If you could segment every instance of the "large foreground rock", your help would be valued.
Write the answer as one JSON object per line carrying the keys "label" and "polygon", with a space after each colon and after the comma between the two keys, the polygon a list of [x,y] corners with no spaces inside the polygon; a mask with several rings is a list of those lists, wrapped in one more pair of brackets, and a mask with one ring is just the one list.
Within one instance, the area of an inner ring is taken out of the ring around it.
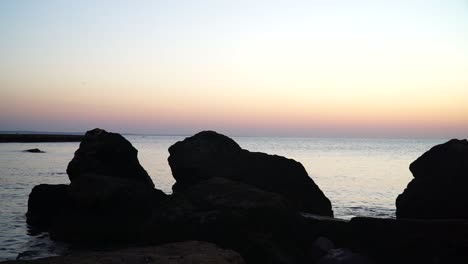
{"label": "large foreground rock", "polygon": [[174,192],[182,191],[188,187],[204,180],[215,177],[220,177],[245,183],[267,191],[279,194],[290,200],[292,204],[301,210],[312,213],[329,216],[333,215],[330,201],[309,176],[301,163],[279,156],[256,152],[250,152],[241,148],[235,141],[228,137],[212,131],[204,131],[175,144],[169,148],[170,155],[168,159],[173,175],[177,182],[173,187]]}
{"label": "large foreground rock", "polygon": [[150,177],[139,163],[137,156],[137,150],[124,138],[120,134],[110,133],[100,129],[95,129],[87,132],[73,158],[68,165],[67,172],[71,181],[71,185],[41,185],[34,187],[30,195],[28,203],[27,221],[33,229],[40,231],[49,231],[52,238],[71,242],[90,243],[114,243],[138,241],[143,232],[143,224],[151,216],[153,209],[166,196],[162,191],[155,189]]}
{"label": "large foreground rock", "polygon": [[466,191],[468,187],[468,141],[453,139],[445,143],[435,146],[425,153],[410,165],[410,169],[413,174],[414,178],[408,185],[404,192],[398,196],[396,203],[397,210],[396,214],[398,218],[468,218],[468,196]]}
{"label": "large foreground rock", "polygon": [[171,196],[153,214],[153,218],[145,229],[147,234],[151,234],[155,242],[191,239],[209,241],[224,247],[233,249],[240,253],[248,263],[305,263],[310,262],[311,258],[310,246],[314,238],[313,234],[305,232],[307,223],[289,202],[280,195],[262,190],[252,186],[222,178],[212,178],[189,187],[182,193],[178,193]]}
{"label": "large foreground rock", "polygon": [[135,180],[147,185],[153,189],[154,185],[149,175],[140,164],[137,157],[137,150],[133,147],[129,141],[119,134],[115,133],[111,133],[101,129],[96,128],[87,132],[81,142],[79,148],[75,153],[73,158],[68,165],[67,172],[72,183],[82,175],[90,173],[112,177]]}
{"label": "large foreground rock", "polygon": [[125,264],[192,264],[196,263],[217,264],[245,264],[243,258],[237,253],[231,250],[220,248],[213,244],[204,242],[194,241],[188,241],[186,242],[174,243],[157,246],[147,247],[140,247],[130,248],[107,252],[97,252],[77,253],[63,256],[46,258],[26,261],[11,261],[1,262],[4,264],[79,264],[102,263]]}

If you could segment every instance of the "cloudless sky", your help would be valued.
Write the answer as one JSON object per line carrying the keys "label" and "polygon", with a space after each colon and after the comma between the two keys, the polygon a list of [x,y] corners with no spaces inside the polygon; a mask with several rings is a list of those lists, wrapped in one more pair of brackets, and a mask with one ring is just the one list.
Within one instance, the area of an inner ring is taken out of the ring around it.
{"label": "cloudless sky", "polygon": [[97,127],[119,132],[177,134],[190,134],[208,128],[232,135],[444,137],[466,138],[468,134],[468,1],[410,1],[260,1],[242,0],[180,1],[176,0],[158,1],[44,1],[2,0],[0,4],[0,130],[83,131]]}

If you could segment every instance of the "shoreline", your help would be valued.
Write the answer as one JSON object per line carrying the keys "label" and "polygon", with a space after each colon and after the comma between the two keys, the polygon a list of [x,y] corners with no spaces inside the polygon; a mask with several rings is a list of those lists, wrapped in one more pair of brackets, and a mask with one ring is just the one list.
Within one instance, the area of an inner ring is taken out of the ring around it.
{"label": "shoreline", "polygon": [[[450,170],[464,164],[460,157],[465,157],[467,140],[452,140],[431,148],[409,166],[415,179],[429,178],[430,183],[418,181],[415,188],[413,179],[403,193],[396,198],[396,218],[354,217],[348,220],[337,218],[330,201],[313,181],[301,163],[286,157],[243,149],[233,139],[213,131],[203,131],[170,146],[168,160],[175,182],[172,186],[173,194],[166,194],[160,190],[139,162],[137,149],[120,134],[94,129],[86,133],[66,170],[70,180],[70,184],[41,184],[34,186],[29,196],[26,223],[36,231],[48,233],[52,240],[91,249],[102,244],[138,248],[128,254],[129,258],[147,263],[166,263],[140,252],[142,246],[166,247],[169,242],[189,243],[190,252],[199,252],[198,247],[188,241],[202,241],[233,252],[247,263],[357,263],[362,264],[387,263],[467,263],[468,218],[463,212],[464,197],[445,195],[431,185],[439,175],[448,175],[456,179],[464,175],[465,168]],[[104,259],[122,259],[121,249],[116,252],[91,251],[86,257],[74,251],[55,258],[42,258],[29,262],[14,261],[4,263],[48,263],[52,264],[98,262],[105,253]],[[434,201],[430,200],[425,204],[411,204],[415,193],[439,194]],[[462,181],[449,189],[456,193],[464,194]],[[29,252],[19,253],[17,260],[29,258]],[[179,251],[171,256],[180,259],[184,253]],[[441,208],[437,207],[438,201],[445,201],[450,198]],[[430,165],[435,166],[429,173],[423,169]]]}
{"label": "shoreline", "polygon": [[83,135],[59,134],[0,134],[0,143],[29,143],[50,142],[81,142]]}

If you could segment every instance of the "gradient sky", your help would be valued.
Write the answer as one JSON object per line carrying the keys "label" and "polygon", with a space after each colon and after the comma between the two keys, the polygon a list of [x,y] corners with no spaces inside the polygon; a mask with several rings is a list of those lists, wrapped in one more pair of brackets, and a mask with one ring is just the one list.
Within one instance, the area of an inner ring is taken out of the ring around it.
{"label": "gradient sky", "polygon": [[157,1],[40,1],[2,0],[0,4],[0,130],[83,131],[96,127],[118,132],[178,134],[189,134],[208,128],[232,135],[434,137],[453,137],[466,138],[468,134],[468,1],[257,1],[245,0],[179,1],[175,0]]}

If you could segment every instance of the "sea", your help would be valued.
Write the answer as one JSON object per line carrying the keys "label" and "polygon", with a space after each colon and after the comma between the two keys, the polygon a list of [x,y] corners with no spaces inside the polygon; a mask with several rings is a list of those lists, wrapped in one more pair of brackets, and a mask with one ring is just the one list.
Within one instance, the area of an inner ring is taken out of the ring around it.
{"label": "sea", "polygon": [[[345,219],[360,216],[387,218],[395,218],[395,198],[403,191],[412,177],[409,168],[409,164],[433,146],[448,141],[443,139],[371,139],[349,138],[297,138],[275,137],[232,137],[242,148],[252,151],[281,155],[293,159],[302,163],[310,176],[332,202],[335,217]],[[74,250],[68,244],[51,241],[47,233],[32,234],[27,226],[25,216],[27,209],[28,196],[34,186],[42,183],[53,184],[70,183],[65,169],[79,145],[78,141],[71,143],[0,143],[0,260],[17,259],[31,259],[62,254]],[[168,147],[186,137],[180,136],[124,135],[137,149],[140,162],[150,175],[157,188],[171,194],[171,188],[175,181],[167,161],[169,155]],[[46,153],[29,153],[22,150],[38,148]]]}

